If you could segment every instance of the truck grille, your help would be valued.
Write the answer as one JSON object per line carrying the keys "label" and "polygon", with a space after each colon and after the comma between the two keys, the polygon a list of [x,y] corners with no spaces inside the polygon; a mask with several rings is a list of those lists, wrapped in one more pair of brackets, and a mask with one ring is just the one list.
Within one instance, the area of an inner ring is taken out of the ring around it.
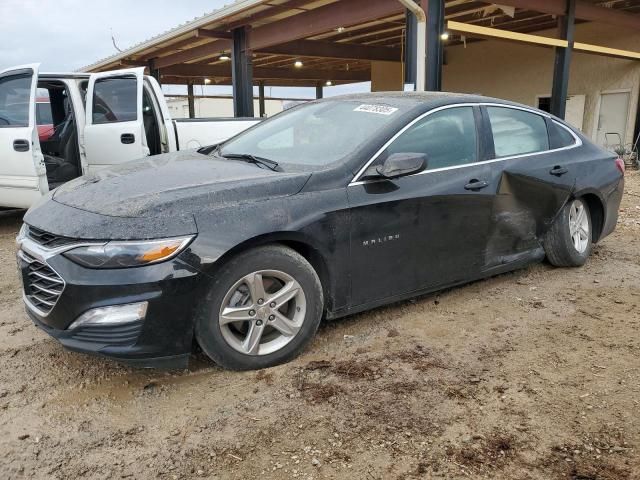
{"label": "truck grille", "polygon": [[41,245],[46,247],[53,248],[68,245],[78,241],[73,239],[49,233],[37,228],[32,226],[28,226],[28,236],[37,243]]}
{"label": "truck grille", "polygon": [[29,265],[24,272],[25,295],[32,305],[45,315],[49,313],[55,305],[63,291],[65,286],[64,280],[52,269],[46,264],[33,257],[22,250],[20,252],[21,258]]}

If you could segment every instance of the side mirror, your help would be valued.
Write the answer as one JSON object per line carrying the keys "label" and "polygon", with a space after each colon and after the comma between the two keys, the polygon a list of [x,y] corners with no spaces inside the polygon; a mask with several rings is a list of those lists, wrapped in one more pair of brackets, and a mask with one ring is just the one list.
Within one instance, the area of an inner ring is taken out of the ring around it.
{"label": "side mirror", "polygon": [[394,153],[389,156],[382,164],[376,167],[376,173],[380,176],[387,179],[393,179],[421,172],[427,168],[427,158],[425,154],[419,153]]}

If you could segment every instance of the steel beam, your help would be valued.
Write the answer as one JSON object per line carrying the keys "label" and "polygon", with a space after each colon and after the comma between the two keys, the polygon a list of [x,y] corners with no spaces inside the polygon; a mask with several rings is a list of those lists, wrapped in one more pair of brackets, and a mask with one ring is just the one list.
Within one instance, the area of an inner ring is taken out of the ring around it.
{"label": "steel beam", "polygon": [[294,40],[294,41],[278,45],[269,46],[259,50],[260,53],[264,53],[280,55],[303,56],[310,57],[361,60],[398,61],[401,59],[401,49],[397,48],[338,43],[324,41]]}
{"label": "steel beam", "polygon": [[[577,19],[604,23],[617,26],[640,30],[640,15],[595,5],[583,0],[576,0],[575,15]],[[565,9],[564,2],[556,0],[499,0],[499,4],[556,15],[564,15]]]}
{"label": "steel beam", "polygon": [[427,3],[425,11],[427,12],[427,58],[426,91],[442,91],[442,71],[444,52],[441,36],[444,31],[445,11],[444,0],[423,0],[423,3]]}
{"label": "steel beam", "polygon": [[232,67],[233,96],[235,117],[254,117],[253,98],[253,74],[252,53],[249,47],[249,29],[246,27],[241,27],[233,30]]}
{"label": "steel beam", "polygon": [[160,71],[159,69],[155,67],[155,59],[150,59],[149,61],[148,59],[148,64],[149,74],[159,82],[157,83],[161,83],[161,78]]}
{"label": "steel beam", "polygon": [[417,50],[416,52],[417,18],[411,11],[406,10],[406,21],[404,43],[404,84],[416,84],[416,58]]}
{"label": "steel beam", "polygon": [[[258,80],[274,79],[311,80],[314,82],[330,80],[335,81],[344,81],[353,82],[370,80],[370,70],[339,70],[304,68],[297,69],[293,68],[259,67],[253,67],[253,79]],[[168,67],[162,70],[163,76],[203,77],[209,77],[228,78],[232,76],[232,71],[228,65],[218,65],[187,64]]]}
{"label": "steel beam", "polygon": [[259,84],[259,114],[261,118],[265,117],[266,115],[265,94],[265,85],[264,81],[260,81]]}
{"label": "steel beam", "polygon": [[576,0],[565,0],[565,14],[558,18],[559,36],[568,42],[567,47],[556,47],[550,111],[554,115],[563,119],[565,118],[572,53],[574,44]]}
{"label": "steel beam", "polygon": [[191,81],[187,84],[187,88],[188,106],[189,118],[195,118],[195,114],[194,93],[194,86],[192,81]]}

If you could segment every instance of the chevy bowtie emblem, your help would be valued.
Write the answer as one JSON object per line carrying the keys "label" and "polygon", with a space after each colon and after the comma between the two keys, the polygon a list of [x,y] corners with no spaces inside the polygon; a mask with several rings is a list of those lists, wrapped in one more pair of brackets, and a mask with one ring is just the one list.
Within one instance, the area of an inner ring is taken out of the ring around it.
{"label": "chevy bowtie emblem", "polygon": [[400,234],[392,234],[394,235],[389,235],[372,239],[362,241],[362,246],[364,247],[375,246],[383,244],[391,241],[400,240]]}

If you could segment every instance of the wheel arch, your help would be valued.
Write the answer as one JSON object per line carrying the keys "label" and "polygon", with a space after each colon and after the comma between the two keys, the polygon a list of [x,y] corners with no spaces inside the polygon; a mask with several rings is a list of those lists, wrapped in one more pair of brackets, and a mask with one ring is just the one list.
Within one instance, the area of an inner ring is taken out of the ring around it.
{"label": "wheel arch", "polygon": [[324,309],[331,311],[333,307],[334,292],[333,292],[330,272],[327,260],[321,249],[312,239],[305,235],[297,232],[292,232],[282,231],[263,234],[247,239],[231,248],[215,261],[214,268],[218,269],[234,257],[253,248],[273,244],[280,244],[292,249],[302,256],[309,262],[316,272],[319,278],[323,290],[324,300]]}
{"label": "wheel arch", "polygon": [[575,197],[582,200],[586,203],[590,213],[592,226],[592,239],[593,243],[597,243],[601,237],[605,222],[606,211],[604,202],[596,191],[586,190],[576,194]]}

